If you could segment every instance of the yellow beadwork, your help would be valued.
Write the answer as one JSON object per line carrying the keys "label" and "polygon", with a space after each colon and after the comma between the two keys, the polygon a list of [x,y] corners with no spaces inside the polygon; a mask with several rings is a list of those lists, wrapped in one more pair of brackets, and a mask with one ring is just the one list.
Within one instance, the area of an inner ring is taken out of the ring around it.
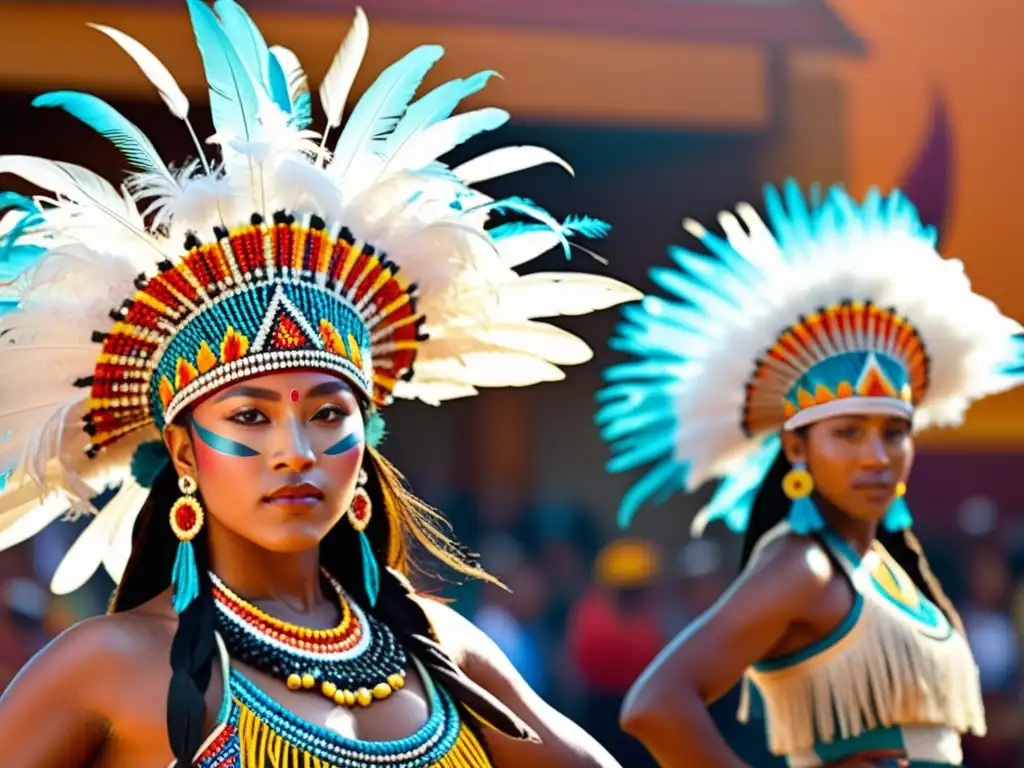
{"label": "yellow beadwork", "polygon": [[405,684],[405,681],[403,676],[399,674],[393,674],[387,678],[387,682],[393,690],[397,690],[403,688]]}
{"label": "yellow beadwork", "polygon": [[313,675],[309,673],[304,673],[301,678],[302,687],[305,689],[312,689],[316,683],[316,679]]}
{"label": "yellow beadwork", "polygon": [[[241,765],[245,768],[341,768],[318,758],[301,748],[294,745],[274,730],[244,705],[239,704],[240,708],[238,728],[242,759]],[[494,768],[480,741],[471,728],[464,721],[460,726],[458,735],[451,749],[442,757],[425,768]]]}
{"label": "yellow beadwork", "polygon": [[392,688],[387,682],[378,684],[372,689],[372,694],[375,699],[384,699],[391,695],[392,691]]}
{"label": "yellow beadwork", "polygon": [[328,681],[323,681],[321,688],[322,693],[328,698],[334,698],[338,690],[337,686],[335,683]]}
{"label": "yellow beadwork", "polygon": [[[297,635],[310,630],[278,619],[264,612],[256,606],[240,597],[225,585],[218,583],[218,588],[231,600],[241,606],[251,615],[271,629],[277,629],[287,633]],[[347,600],[343,599],[339,601],[342,614],[340,622],[336,627],[325,630],[313,630],[315,637],[322,639],[330,639],[348,632],[350,623],[354,620],[352,612]],[[338,594],[343,594],[342,588],[330,575],[323,571],[325,577],[329,579]]]}
{"label": "yellow beadwork", "polygon": [[302,678],[298,674],[294,674],[289,675],[286,681],[287,687],[291,690],[299,690],[302,686]]}
{"label": "yellow beadwork", "polygon": [[361,706],[366,707],[372,703],[374,699],[373,694],[367,688],[359,688],[355,693],[356,700]]}

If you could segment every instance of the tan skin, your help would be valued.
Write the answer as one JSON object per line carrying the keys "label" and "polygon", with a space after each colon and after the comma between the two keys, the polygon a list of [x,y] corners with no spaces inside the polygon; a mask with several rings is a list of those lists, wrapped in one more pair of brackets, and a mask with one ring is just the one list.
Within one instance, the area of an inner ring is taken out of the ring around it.
{"label": "tan skin", "polygon": [[[177,473],[195,478],[204,497],[212,569],[233,589],[272,615],[304,627],[334,627],[339,617],[336,603],[324,595],[319,580],[319,543],[342,517],[351,500],[362,459],[363,416],[351,388],[335,376],[316,372],[287,372],[253,378],[214,394],[194,409],[192,418],[205,429],[258,451],[258,456],[240,457],[218,453],[185,426],[168,426],[165,436]],[[166,729],[166,699],[170,679],[169,652],[177,621],[167,592],[132,611],[89,619],[63,633],[34,658],[0,699],[0,736],[4,764],[40,768],[166,768],[172,760]],[[421,599],[441,643],[466,674],[511,708],[540,735],[540,743],[518,741],[487,730],[484,736],[497,768],[615,768],[619,764],[579,727],[554,710],[533,692],[494,643],[449,606]],[[305,720],[354,739],[393,740],[409,736],[429,717],[423,683],[410,668],[406,687],[365,709],[340,707],[321,696],[289,691],[284,683],[247,667],[239,667],[250,679],[284,707]],[[277,489],[302,483],[316,487],[312,498],[301,502],[272,500]],[[224,689],[216,670],[206,693],[209,731]],[[349,450],[334,456],[324,451],[353,433],[360,438]]]}
{"label": "tan skin", "polygon": [[[629,692],[622,711],[622,728],[639,739],[664,768],[743,768],[743,764],[718,733],[706,707],[731,689],[754,662],[795,652],[827,636],[847,615],[854,605],[850,587],[814,539],[793,535],[775,540],[756,554],[717,603],[672,641],[652,663]],[[815,480],[816,503],[831,527],[863,555],[874,540],[878,525],[895,495],[896,484],[907,479],[913,459],[913,442],[907,420],[875,415],[836,417],[816,423],[803,434],[783,433],[783,449],[790,462],[805,461]],[[839,764],[846,768],[875,765],[884,755],[864,754]]]}

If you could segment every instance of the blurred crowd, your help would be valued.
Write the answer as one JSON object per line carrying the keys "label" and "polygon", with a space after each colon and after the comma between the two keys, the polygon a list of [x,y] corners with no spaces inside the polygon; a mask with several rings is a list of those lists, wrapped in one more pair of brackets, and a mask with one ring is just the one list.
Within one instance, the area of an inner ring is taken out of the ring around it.
{"label": "blurred crowd", "polygon": [[[677,551],[664,551],[657,543],[633,538],[605,540],[588,511],[568,506],[527,506],[490,502],[484,510],[469,497],[452,499],[445,506],[460,537],[509,590],[487,584],[453,585],[438,581],[427,586],[457,599],[455,605],[492,637],[536,690],[603,742],[627,768],[654,766],[641,747],[617,728],[618,708],[628,687],[670,639],[718,598],[735,573],[736,541],[711,538],[689,541]],[[1024,674],[1020,664],[1024,639],[1024,541],[1018,529],[1001,525],[977,526],[977,521],[994,512],[975,498],[963,519],[974,521],[974,527],[923,538],[932,566],[960,610],[981,671],[988,712],[989,736],[966,743],[967,764],[973,767],[1024,765]],[[47,640],[77,620],[103,611],[112,585],[102,574],[73,595],[55,598],[45,588],[60,556],[86,521],[53,525],[33,542],[0,554],[0,690]],[[711,708],[729,743],[753,766],[780,766],[765,753],[762,725],[741,726],[734,718],[739,695],[735,690]]]}

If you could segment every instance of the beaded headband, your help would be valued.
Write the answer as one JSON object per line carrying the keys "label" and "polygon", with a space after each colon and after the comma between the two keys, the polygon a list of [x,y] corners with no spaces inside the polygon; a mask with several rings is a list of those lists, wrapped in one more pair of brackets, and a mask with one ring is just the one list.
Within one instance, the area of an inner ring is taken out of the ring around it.
{"label": "beaded headband", "polygon": [[[635,289],[603,276],[552,271],[520,275],[515,269],[556,247],[570,254],[570,237],[603,237],[607,224],[578,214],[560,220],[525,198],[493,199],[471,185],[546,163],[569,164],[542,147],[504,147],[451,167],[440,158],[467,140],[506,123],[508,112],[489,107],[454,115],[460,101],[484,88],[494,71],[446,82],[416,99],[422,81],[444,52],[439,46],[420,46],[386,69],[341,119],[368,42],[368,21],[359,9],[318,91],[327,122],[322,134],[312,131],[310,83],[294,52],[268,43],[235,0],[186,0],[208,83],[216,157],[209,157],[190,120],[190,102],[167,69],[143,44],[112,28],[95,26],[130,55],[195,141],[198,157],[172,170],[142,131],[105,102],[93,95],[63,91],[40,95],[33,104],[63,110],[111,140],[135,169],[119,188],[84,167],[28,156],[0,156],[0,174],[14,174],[47,192],[32,199],[0,192],[0,253],[8,256],[0,276],[0,369],[19,373],[0,377],[0,484],[0,550],[16,545],[62,515],[96,514],[91,500],[105,491],[116,491],[58,568],[51,586],[59,594],[81,586],[101,564],[118,581],[130,553],[132,524],[167,456],[160,431],[191,405],[233,381],[270,371],[312,369],[339,374],[376,410],[399,397],[433,404],[476,394],[480,387],[521,386],[564,378],[561,366],[583,363],[593,355],[586,342],[540,319],[595,311],[639,298]],[[524,218],[492,225],[496,215]]]}
{"label": "beaded headband", "polygon": [[936,251],[936,232],[922,225],[912,204],[897,190],[885,198],[873,189],[861,203],[835,187],[822,198],[815,187],[808,201],[796,183],[789,180],[781,191],[767,186],[764,200],[770,228],[748,204],[719,216],[724,238],[689,220],[685,228],[707,248],[706,254],[675,247],[669,251],[678,269],[655,268],[651,276],[671,297],[646,296],[641,306],[628,306],[612,346],[637,358],[609,368],[596,419],[613,452],[608,471],[647,470],[621,501],[619,515],[624,526],[647,499],[661,501],[678,491],[692,491],[708,480],[722,479],[714,496],[693,522],[696,534],[712,519],[722,519],[734,530],[743,531],[756,493],[780,449],[779,433],[843,414],[884,414],[913,420],[914,429],[959,423],[971,401],[1018,385],[1024,371],[1020,324],[1002,314],[991,301],[973,292],[959,261],[942,258]]}
{"label": "beaded headband", "polygon": [[[756,364],[754,374],[747,385],[742,428],[749,435],[804,426],[821,419],[848,413],[886,413],[911,418],[914,404],[923,398],[928,386],[928,358],[918,332],[893,310],[881,309],[867,302],[845,301],[811,314],[788,328]],[[779,391],[787,393],[780,399]]]}
{"label": "beaded headband", "polygon": [[274,370],[296,368],[330,371],[345,377],[369,401],[386,406],[400,376],[411,378],[413,357],[424,338],[418,330],[423,318],[415,315],[413,287],[402,283],[396,266],[342,227],[336,239],[326,234],[324,221],[311,215],[300,225],[290,215],[278,213],[269,227],[257,213],[249,226],[230,231],[215,230],[216,241],[204,245],[190,235],[187,255],[147,281],[140,278],[140,290],[114,314],[119,318],[103,340],[103,351],[93,376],[86,425],[93,437],[88,449],[93,453],[125,433],[154,422],[161,429],[186,408],[208,394],[238,380]]}

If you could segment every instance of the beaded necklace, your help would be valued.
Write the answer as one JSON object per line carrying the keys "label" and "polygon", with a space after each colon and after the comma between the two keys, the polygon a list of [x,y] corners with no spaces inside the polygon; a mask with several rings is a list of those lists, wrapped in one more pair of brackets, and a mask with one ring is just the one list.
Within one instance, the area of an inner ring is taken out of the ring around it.
{"label": "beaded necklace", "polygon": [[210,574],[217,613],[217,628],[233,658],[284,681],[291,690],[317,690],[337,704],[369,706],[374,700],[387,698],[394,690],[404,687],[407,656],[389,628],[361,610],[359,606],[348,598],[340,584],[326,571],[321,572],[338,599],[341,617],[336,627],[321,630],[301,627],[273,617],[235,594],[214,573]]}

